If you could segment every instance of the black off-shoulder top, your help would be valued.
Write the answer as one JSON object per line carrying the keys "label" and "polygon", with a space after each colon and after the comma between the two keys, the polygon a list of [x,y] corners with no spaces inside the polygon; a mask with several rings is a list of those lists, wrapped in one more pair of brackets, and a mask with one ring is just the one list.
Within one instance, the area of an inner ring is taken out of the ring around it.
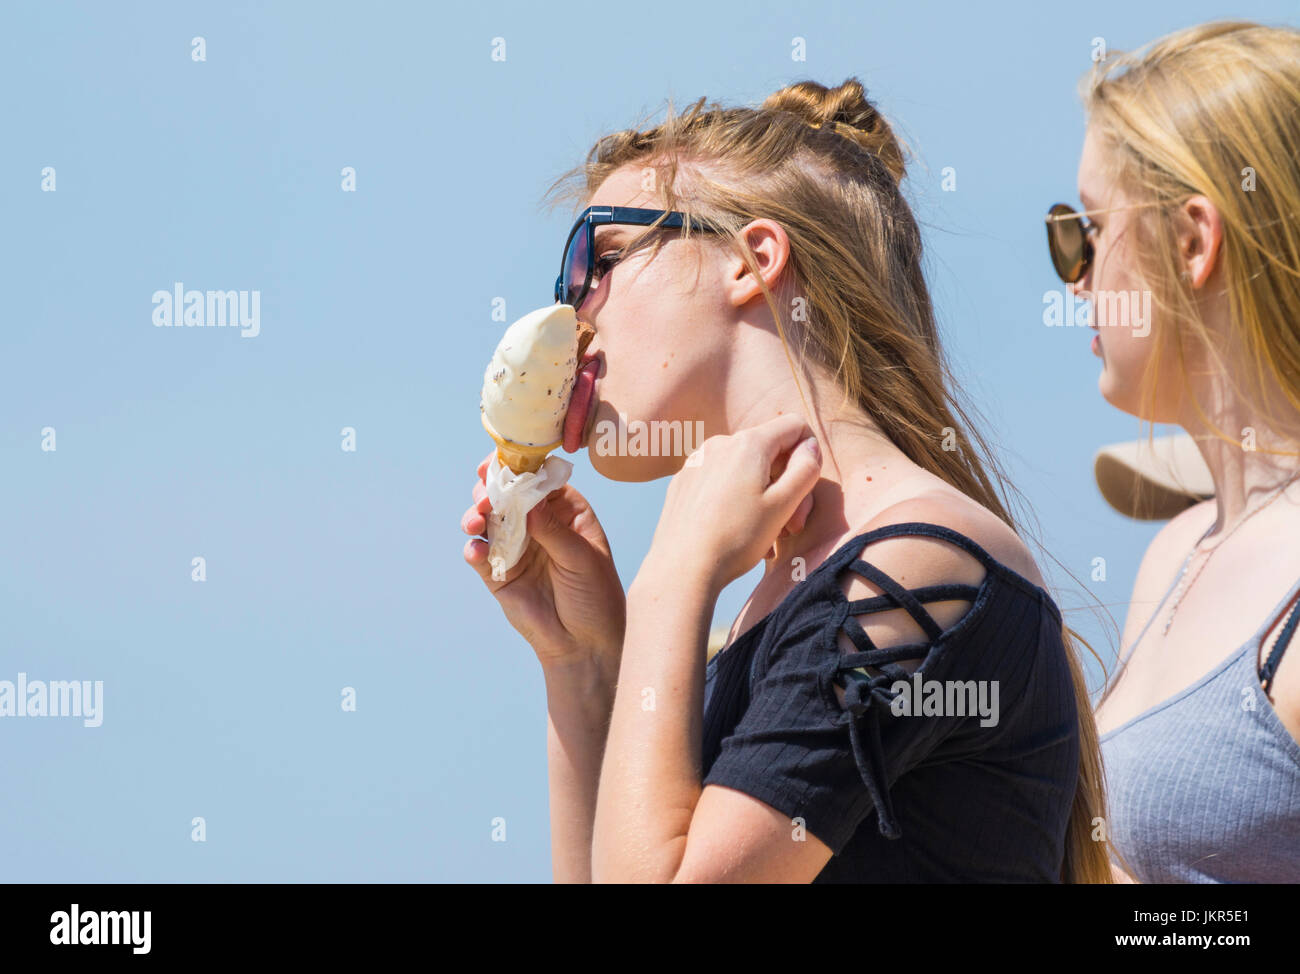
{"label": "black off-shoulder top", "polygon": [[[830,847],[833,856],[813,882],[1059,882],[1079,766],[1078,718],[1059,609],[1048,593],[995,559],[968,537],[941,525],[908,521],[853,537],[801,581],[774,611],[707,662],[702,764],[704,781],[748,793],[792,818],[792,837],[803,828]],[[903,535],[937,538],[959,547],[980,561],[986,572],[979,586],[946,583],[909,591],[859,556],[870,542]],[[876,649],[856,616],[904,608],[926,634],[924,642]],[[946,631],[934,623],[923,604],[954,599],[972,603],[965,615]],[[850,602],[840,586],[844,571],[854,571],[886,594]],[[842,630],[858,651],[846,655],[837,644]],[[899,665],[902,660],[922,660],[912,674]],[[841,707],[833,683],[846,693]]]}

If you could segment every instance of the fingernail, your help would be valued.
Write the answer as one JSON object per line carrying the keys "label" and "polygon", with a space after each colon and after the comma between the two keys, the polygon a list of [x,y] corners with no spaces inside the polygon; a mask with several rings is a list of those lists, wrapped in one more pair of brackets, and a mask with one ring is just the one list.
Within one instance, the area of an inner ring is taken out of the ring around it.
{"label": "fingernail", "polygon": [[815,437],[810,437],[804,441],[804,447],[808,449],[815,460],[820,462],[822,458],[819,443]]}

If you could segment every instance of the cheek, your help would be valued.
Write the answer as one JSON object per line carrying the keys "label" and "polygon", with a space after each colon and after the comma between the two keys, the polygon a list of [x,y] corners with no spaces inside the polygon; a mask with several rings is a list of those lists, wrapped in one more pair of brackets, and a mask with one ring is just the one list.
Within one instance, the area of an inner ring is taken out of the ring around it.
{"label": "cheek", "polygon": [[600,313],[609,321],[600,343],[607,360],[606,375],[601,379],[600,396],[613,411],[643,419],[678,418],[699,412],[702,395],[716,390],[717,380],[725,371],[726,348],[718,343],[723,332],[718,304],[721,300],[709,287],[708,267],[689,254],[678,256],[665,250],[654,260],[638,266],[634,272],[617,281]]}
{"label": "cheek", "polygon": [[722,331],[716,320],[716,306],[703,275],[698,274],[695,261],[658,261],[646,267],[628,282],[626,290],[619,296],[619,321],[618,351],[629,368],[621,371],[632,381],[641,381],[651,389],[686,373],[697,373],[716,357],[715,338]]}
{"label": "cheek", "polygon": [[693,421],[711,413],[710,398],[719,394],[718,369],[709,365],[698,357],[698,350],[675,348],[669,343],[661,343],[648,336],[619,350],[607,349],[607,371],[598,388],[597,421],[618,422],[621,416],[627,421]]}
{"label": "cheek", "polygon": [[1133,331],[1137,337],[1145,337],[1150,334],[1152,319],[1152,295],[1141,288],[1129,265],[1125,246],[1122,240],[1118,245],[1108,247],[1104,244],[1098,247],[1096,262],[1090,283],[1092,310],[1095,324],[1118,340],[1118,333]]}
{"label": "cheek", "polygon": [[1136,380],[1143,374],[1151,353],[1151,342],[1148,336],[1141,336],[1136,329],[1126,328],[1114,328],[1105,333],[1102,339],[1105,345],[1107,363],[1112,369]]}

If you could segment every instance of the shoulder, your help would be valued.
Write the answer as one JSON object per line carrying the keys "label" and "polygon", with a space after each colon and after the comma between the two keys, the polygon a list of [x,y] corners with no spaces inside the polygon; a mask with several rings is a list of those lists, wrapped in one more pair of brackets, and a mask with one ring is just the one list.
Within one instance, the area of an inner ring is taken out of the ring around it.
{"label": "shoulder", "polygon": [[[858,533],[867,533],[896,524],[915,522],[939,525],[965,537],[976,544],[995,560],[1041,588],[1044,583],[1028,547],[1008,524],[978,503],[954,491],[934,490],[912,496],[893,504],[877,513]],[[882,539],[868,540],[859,556],[908,587],[949,583],[979,584],[985,573],[984,567],[974,555],[950,541],[925,535],[896,535]]]}
{"label": "shoulder", "polygon": [[[854,537],[896,524],[915,522],[942,526],[973,541],[994,559],[1039,586],[1043,584],[1027,547],[1005,522],[964,495],[938,490],[911,496],[878,512]],[[982,584],[987,572],[981,560],[963,547],[945,539],[928,535],[904,534],[865,540],[853,555],[910,592],[934,586],[970,586],[965,595]],[[873,646],[883,648],[929,640],[911,611],[887,605],[854,616]],[[940,630],[947,631],[956,625],[973,606],[973,600],[954,593],[946,597],[920,598],[925,612]],[[847,568],[840,574],[839,587],[849,602],[884,596],[883,587]],[[841,633],[841,652],[854,652],[850,639]],[[914,669],[918,659],[904,667]]]}
{"label": "shoulder", "polygon": [[1197,542],[1217,516],[1216,502],[1211,499],[1199,503],[1182,512],[1163,525],[1148,546],[1138,567],[1130,600],[1130,608],[1123,633],[1121,651],[1133,641],[1139,628],[1145,624],[1177,574],[1182,563]]}
{"label": "shoulder", "polygon": [[[837,580],[847,602],[859,603],[845,620],[836,640],[841,655],[874,649],[909,673],[921,668],[939,636],[954,630],[975,605],[975,594],[988,573],[983,561],[964,547],[945,538],[921,534],[899,534],[857,542],[861,535],[894,525],[916,522],[943,527],[972,541],[996,561],[1041,588],[1043,583],[1028,549],[1012,528],[990,511],[960,493],[940,488],[916,493],[877,512],[851,537],[853,557],[872,567],[867,576],[879,573],[909,592],[921,605],[920,613],[901,605],[879,583],[850,569],[856,562],[849,560]],[[869,678],[879,678],[883,671],[870,664],[861,668]],[[841,709],[844,705],[845,690],[837,684],[834,691]],[[909,651],[901,658],[890,651],[905,648]],[[956,586],[945,591],[938,586]]]}
{"label": "shoulder", "polygon": [[1160,528],[1145,552],[1138,575],[1156,573],[1164,576],[1173,572],[1217,517],[1216,501],[1211,498],[1190,507],[1171,519]]}

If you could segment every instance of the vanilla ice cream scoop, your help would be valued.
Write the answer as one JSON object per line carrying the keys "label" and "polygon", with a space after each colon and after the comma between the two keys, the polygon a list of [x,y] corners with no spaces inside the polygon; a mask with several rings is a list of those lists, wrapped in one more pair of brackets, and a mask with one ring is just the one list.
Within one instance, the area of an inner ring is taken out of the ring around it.
{"label": "vanilla ice cream scoop", "polygon": [[577,370],[579,328],[574,307],[566,304],[554,304],[528,313],[510,325],[497,347],[485,372],[481,401],[482,412],[493,430],[503,439],[520,446],[556,448],[562,439],[565,415]]}
{"label": "vanilla ice cream scoop", "polygon": [[522,555],[527,545],[526,515],[546,494],[565,485],[573,465],[560,457],[546,456],[562,444],[566,414],[576,379],[578,359],[594,332],[578,322],[573,306],[557,303],[528,313],[510,325],[495,350],[485,372],[480,405],[482,423],[498,446],[484,481],[492,509],[488,518],[489,562],[494,580],[501,581]]}

